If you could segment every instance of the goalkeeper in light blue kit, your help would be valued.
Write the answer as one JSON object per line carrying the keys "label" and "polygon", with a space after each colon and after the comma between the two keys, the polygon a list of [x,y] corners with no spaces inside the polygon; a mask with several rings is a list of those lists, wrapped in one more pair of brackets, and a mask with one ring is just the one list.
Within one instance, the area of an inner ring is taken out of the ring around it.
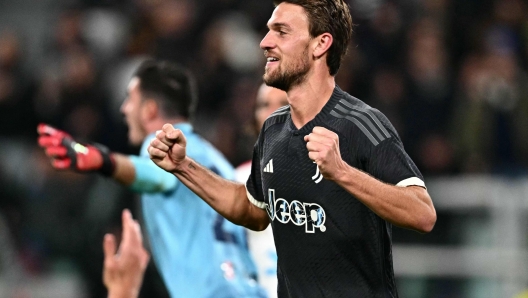
{"label": "goalkeeper in light blue kit", "polygon": [[157,167],[150,159],[146,148],[164,123],[169,122],[184,132],[188,139],[187,149],[190,156],[222,177],[229,179],[234,179],[234,170],[218,150],[194,132],[188,120],[196,104],[196,98],[192,78],[185,70],[167,62],[145,61],[136,72],[128,86],[128,94],[121,108],[129,128],[129,141],[136,145],[143,144],[139,156],[127,156],[112,152],[98,144],[83,145],[76,142],[67,133],[44,124],[38,125],[39,144],[50,158],[53,166],[58,169],[70,169],[79,172],[97,172],[110,177],[142,194],[142,206],[145,228],[151,244],[152,256],[171,297],[265,297],[264,291],[256,284],[256,269],[248,251],[245,229],[224,219],[171,174]]}

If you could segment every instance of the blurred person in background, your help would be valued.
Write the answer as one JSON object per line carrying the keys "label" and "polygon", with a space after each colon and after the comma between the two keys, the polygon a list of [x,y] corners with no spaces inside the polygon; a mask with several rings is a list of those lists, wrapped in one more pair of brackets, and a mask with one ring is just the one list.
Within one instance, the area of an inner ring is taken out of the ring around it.
{"label": "blurred person in background", "polygon": [[252,113],[253,101],[247,101],[248,97],[253,98],[255,89],[254,82],[258,76],[255,71],[262,63],[257,44],[259,37],[251,28],[247,17],[238,12],[233,12],[220,15],[211,21],[210,25],[204,28],[201,45],[197,53],[200,62],[193,65],[192,69],[196,71],[198,83],[200,87],[200,100],[197,118],[200,125],[197,129],[219,149],[234,165],[246,160],[251,149],[244,145],[244,141],[237,137],[243,133],[240,129]]}
{"label": "blurred person in background", "polygon": [[448,53],[444,39],[444,33],[441,27],[430,18],[422,18],[412,24],[408,34],[407,65],[407,95],[405,111],[405,128],[406,146],[410,155],[416,157],[417,165],[427,174],[443,174],[452,172],[454,159],[451,144],[448,137],[448,126],[452,109],[453,86]]}
{"label": "blurred person in background", "polygon": [[[103,143],[110,147],[121,151],[129,149],[126,145],[125,133],[115,134],[114,129],[119,128],[123,131],[120,117],[114,117],[111,111],[111,102],[108,87],[105,83],[105,60],[101,58],[107,56],[94,45],[98,42],[92,37],[95,33],[89,34],[93,22],[90,18],[90,11],[73,6],[65,10],[59,14],[52,33],[46,40],[43,50],[45,55],[37,69],[41,77],[34,100],[33,107],[38,117],[39,121],[63,128],[80,139]],[[105,31],[112,31],[111,26]]]}
{"label": "blurred person in background", "polygon": [[166,123],[147,149],[151,158],[157,165],[176,176],[216,210],[233,222],[258,231],[263,230],[271,223],[278,256],[278,297],[368,297],[397,296],[392,260],[391,241],[392,224],[421,232],[430,232],[436,221],[436,213],[420,172],[405,152],[399,136],[384,115],[341,90],[335,83],[335,78],[347,49],[352,31],[352,21],[347,3],[341,0],[328,1],[275,1],[275,9],[267,24],[269,31],[260,44],[267,61],[263,78],[267,85],[287,91],[289,105],[274,112],[265,122],[254,148],[251,174],[245,185],[220,178],[187,155],[185,133]]}
{"label": "blurred person in background", "polygon": [[18,139],[31,136],[36,122],[36,116],[31,107],[35,89],[33,85],[33,79],[23,72],[22,65],[22,45],[19,37],[14,31],[8,30],[4,30],[0,32],[0,137],[13,137]]}
{"label": "blurred person in background", "polygon": [[24,148],[24,144],[18,143],[31,134],[26,127],[35,121],[34,115],[26,108],[30,103],[31,97],[25,76],[22,72],[21,65],[20,41],[18,36],[10,30],[0,31],[0,170],[0,281],[4,281],[1,293],[10,297],[22,295],[24,282],[27,277],[22,259],[18,252],[20,246],[23,223],[20,212],[23,208],[24,195],[21,187],[14,182],[5,157],[10,149],[16,151]]}
{"label": "blurred person in background", "polygon": [[528,107],[528,74],[519,67],[519,63],[511,44],[511,34],[507,31],[500,30],[489,33],[500,35],[495,37],[503,41],[499,43],[495,42],[482,54],[469,55],[465,60],[460,73],[460,89],[457,99],[457,110],[452,124],[456,155],[462,171],[471,173],[480,172],[515,175],[528,173]]}
{"label": "blurred person in background", "polygon": [[127,156],[109,151],[100,145],[82,145],[74,141],[70,135],[44,124],[39,125],[39,145],[44,148],[53,166],[58,169],[70,169],[79,172],[96,172],[110,177],[133,190],[142,194],[142,208],[144,221],[151,245],[153,257],[171,297],[259,297],[266,296],[256,282],[256,270],[248,250],[245,230],[227,221],[201,200],[172,175],[159,168],[148,158],[147,146],[163,123],[169,122],[190,135],[191,155],[219,175],[228,179],[234,179],[234,169],[216,149],[194,132],[189,120],[196,104],[194,83],[189,73],[177,66],[166,62],[145,61],[135,73],[128,86],[128,95],[121,108],[129,128],[129,141],[136,145],[142,144],[140,156]]}
{"label": "blurred person in background", "polygon": [[[6,281],[4,286],[2,292],[9,297],[15,297],[18,295],[23,296],[23,290],[24,281],[27,277],[16,251],[13,234],[7,222],[4,218],[2,210],[4,206],[0,206],[0,250],[3,252],[0,255],[0,280]],[[3,200],[4,198],[3,194],[0,194],[2,198]]]}
{"label": "blurred person in background", "polygon": [[376,68],[382,65],[393,64],[398,63],[403,56],[404,50],[404,43],[401,42],[404,31],[405,17],[399,5],[392,1],[380,1],[379,6],[373,14],[372,18],[367,26],[358,26],[354,29],[358,31],[358,34],[363,34],[363,38],[358,41],[360,47],[363,51],[368,61],[367,65],[372,68]]}
{"label": "blurred person in background", "polygon": [[101,85],[94,60],[90,52],[81,47],[76,47],[60,56],[56,65],[45,68],[45,72],[49,72],[41,84],[35,102],[35,107],[39,117],[43,121],[59,127],[67,127],[74,134],[81,138],[100,142],[104,140],[106,131],[102,128],[111,125],[108,118],[107,111],[108,98]]}
{"label": "blurred person in background", "polygon": [[[257,266],[259,278],[259,283],[265,288],[268,293],[269,297],[277,297],[277,255],[271,226],[268,226],[265,230],[257,232],[248,229],[248,244]],[[262,84],[259,89],[257,95],[254,116],[251,126],[251,130],[258,135],[266,120],[273,112],[284,106],[288,105],[287,95],[284,91]],[[236,181],[243,183],[247,181],[251,173],[251,160],[243,163],[236,168]]]}

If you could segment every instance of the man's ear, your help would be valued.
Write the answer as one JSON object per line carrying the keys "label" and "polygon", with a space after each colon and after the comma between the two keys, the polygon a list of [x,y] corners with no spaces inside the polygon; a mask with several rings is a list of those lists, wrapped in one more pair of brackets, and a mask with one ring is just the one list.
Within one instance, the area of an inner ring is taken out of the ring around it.
{"label": "man's ear", "polygon": [[147,122],[158,117],[159,110],[158,105],[155,100],[151,99],[145,99],[142,104],[141,112],[141,116],[142,120]]}
{"label": "man's ear", "polygon": [[333,36],[329,33],[324,33],[314,38],[314,47],[313,54],[316,59],[317,59],[321,57],[326,53],[327,53],[329,49],[333,42]]}

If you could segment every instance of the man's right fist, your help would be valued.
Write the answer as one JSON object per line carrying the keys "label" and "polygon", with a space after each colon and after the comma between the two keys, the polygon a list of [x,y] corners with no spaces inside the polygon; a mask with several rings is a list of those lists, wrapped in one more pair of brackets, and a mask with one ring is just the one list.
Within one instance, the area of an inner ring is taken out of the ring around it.
{"label": "man's right fist", "polygon": [[67,133],[52,127],[46,124],[38,124],[37,131],[39,135],[38,142],[40,146],[44,148],[47,156],[50,157],[52,166],[57,169],[72,169],[81,172],[88,172],[97,171],[109,177],[113,174],[115,167],[115,162],[109,150],[105,147],[99,144],[87,145],[83,145],[74,141],[72,137]]}
{"label": "man's right fist", "polygon": [[186,139],[181,130],[175,128],[170,124],[164,124],[162,130],[156,131],[156,137],[152,140],[148,149],[149,154],[152,161],[161,168],[169,172],[177,171],[181,166],[185,160],[186,156]]}

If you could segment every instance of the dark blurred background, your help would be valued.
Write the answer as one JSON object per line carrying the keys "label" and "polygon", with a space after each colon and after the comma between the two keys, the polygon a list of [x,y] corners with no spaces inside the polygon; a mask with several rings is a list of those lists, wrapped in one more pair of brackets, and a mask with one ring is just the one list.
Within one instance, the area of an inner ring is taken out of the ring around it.
{"label": "dark blurred background", "polygon": [[[195,119],[195,128],[222,151],[234,166],[250,158],[255,136],[248,133],[256,94],[265,62],[258,44],[267,31],[265,24],[274,9],[270,0],[0,0],[0,297],[104,297],[106,293],[101,281],[103,233],[120,233],[120,210],[127,207],[140,217],[136,196],[114,182],[97,176],[58,172],[52,169],[36,141],[36,124],[45,121],[67,131],[80,140],[101,142],[115,151],[136,154],[139,150],[128,145],[125,124],[119,110],[131,72],[146,56],[176,61],[192,69],[198,81],[200,101]],[[356,28],[348,54],[337,77],[340,87],[386,114],[397,129],[409,153],[423,173],[438,212],[437,226],[430,234],[424,235],[394,227],[394,265],[401,297],[528,297],[528,267],[528,16],[528,2],[523,0],[349,0]],[[150,264],[141,297],[165,297],[166,293],[155,268]]]}

